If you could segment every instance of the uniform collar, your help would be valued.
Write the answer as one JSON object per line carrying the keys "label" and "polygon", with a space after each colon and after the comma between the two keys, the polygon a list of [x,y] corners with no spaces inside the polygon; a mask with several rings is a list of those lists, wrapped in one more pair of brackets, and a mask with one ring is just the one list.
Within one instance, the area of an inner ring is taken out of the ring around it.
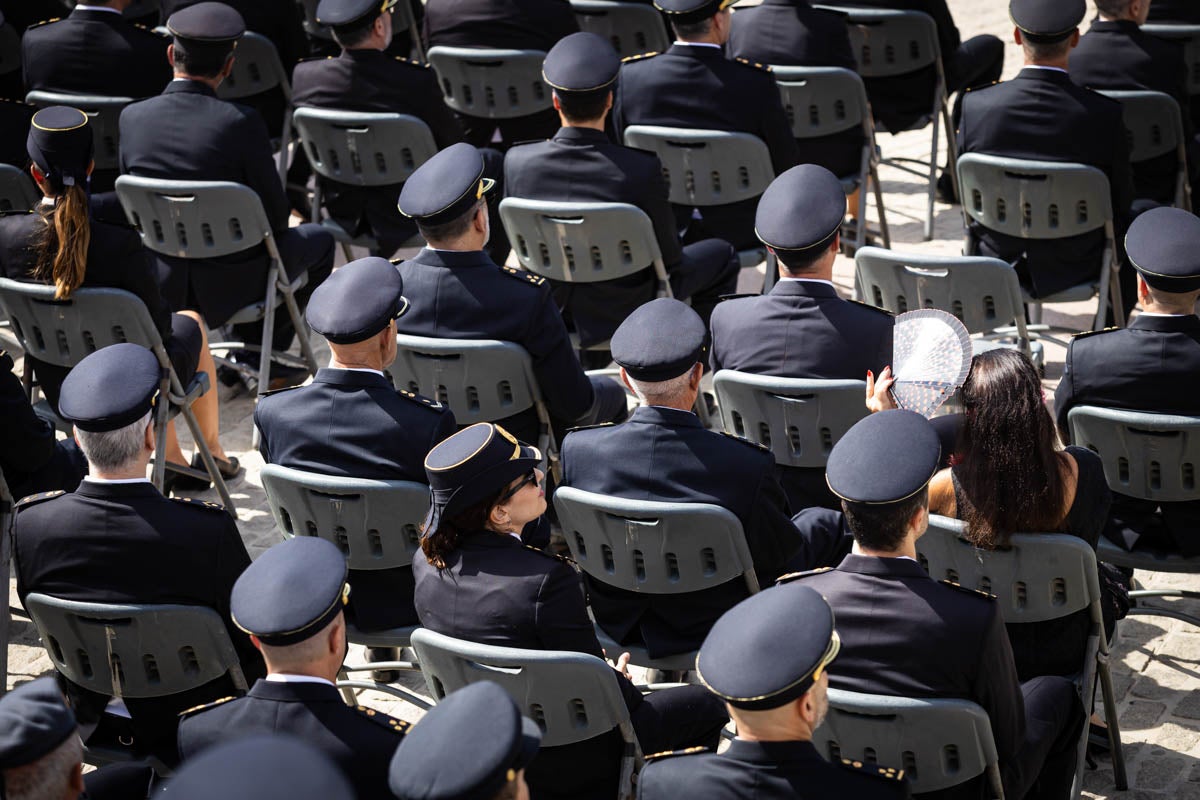
{"label": "uniform collar", "polygon": [[[341,702],[341,698],[336,687],[323,680],[282,682],[274,680],[259,679],[250,690],[248,695],[255,698],[286,702],[311,702],[323,700]],[[283,676],[273,676],[278,678]]]}
{"label": "uniform collar", "polygon": [[341,57],[362,61],[375,60],[387,57],[384,51],[372,48],[359,48],[357,49],[345,49],[340,53]]}
{"label": "uniform collar", "polygon": [[769,295],[788,296],[803,296],[819,298],[839,298],[836,289],[832,283],[827,281],[793,280],[781,280],[770,290]]}
{"label": "uniform collar", "polygon": [[1089,28],[1089,32],[1093,31],[1104,32],[1119,32],[1130,34],[1140,31],[1140,27],[1134,22],[1129,20],[1117,20],[1109,21],[1096,19]]}
{"label": "uniform collar", "polygon": [[445,267],[449,268],[460,267],[467,267],[490,266],[494,268],[498,268],[484,251],[454,251],[436,250],[425,247],[414,256],[411,261],[428,266]]}
{"label": "uniform collar", "polygon": [[894,558],[869,556],[852,553],[845,556],[843,560],[836,569],[841,572],[854,573],[887,578],[922,578],[930,580],[928,573],[923,569],[919,563],[908,558]]}
{"label": "uniform collar", "polygon": [[336,688],[336,685],[324,678],[308,675],[271,673],[266,676],[264,680],[269,683],[280,684],[314,684],[323,685]]}
{"label": "uniform collar", "polygon": [[1042,81],[1063,85],[1071,84],[1071,80],[1068,72],[1059,68],[1033,66],[1031,65],[1022,68],[1015,79]]}
{"label": "uniform collar", "polygon": [[676,42],[668,49],[668,54],[711,60],[725,60],[725,53],[722,47],[705,43],[695,44]]}
{"label": "uniform collar", "polygon": [[75,490],[75,494],[87,497],[102,499],[142,497],[163,497],[150,481],[141,481],[126,483],[95,482],[84,479]]}
{"label": "uniform collar", "polygon": [[461,545],[468,545],[487,548],[521,548],[525,547],[520,538],[510,535],[489,530],[482,530],[468,534],[460,539]]}
{"label": "uniform collar", "polygon": [[1129,329],[1162,332],[1195,332],[1200,331],[1200,318],[1194,314],[1171,316],[1148,316],[1142,313],[1128,325]]}
{"label": "uniform collar", "polygon": [[102,6],[96,6],[85,4],[80,4],[75,7],[69,16],[73,18],[83,18],[104,21],[110,21],[114,19],[123,19],[122,12],[116,9]]}
{"label": "uniform collar", "polygon": [[215,91],[206,84],[197,80],[187,79],[173,79],[166,87],[162,94],[187,93],[205,95],[211,97],[216,97]]}
{"label": "uniform collar", "polygon": [[604,131],[587,128],[566,126],[560,128],[553,137],[552,141],[574,144],[585,144],[606,143],[610,141],[607,135]]}
{"label": "uniform collar", "polygon": [[314,378],[314,383],[351,387],[359,387],[363,388],[380,387],[391,388],[392,384],[385,376],[374,371],[331,368],[320,368]]}
{"label": "uniform collar", "polygon": [[628,421],[634,423],[661,425],[672,427],[704,428],[699,419],[693,412],[659,406],[640,406],[634,410]]}
{"label": "uniform collar", "polygon": [[738,738],[734,738],[722,755],[725,757],[745,762],[768,765],[775,765],[790,762],[824,762],[818,751],[811,741],[751,741]]}

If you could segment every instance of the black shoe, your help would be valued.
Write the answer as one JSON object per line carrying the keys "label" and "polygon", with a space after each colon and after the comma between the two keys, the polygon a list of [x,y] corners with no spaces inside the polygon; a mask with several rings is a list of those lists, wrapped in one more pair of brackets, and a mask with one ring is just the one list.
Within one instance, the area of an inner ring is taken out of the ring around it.
{"label": "black shoe", "polygon": [[951,205],[956,205],[959,201],[957,194],[955,191],[953,179],[949,172],[943,171],[937,181],[937,198],[939,202]]}
{"label": "black shoe", "polygon": [[[399,660],[400,649],[384,647],[382,648],[367,648],[366,653],[368,663]],[[371,678],[378,683],[393,683],[399,680],[401,674],[396,670],[376,670],[371,672]]]}
{"label": "black shoe", "polygon": [[[269,391],[275,391],[301,385],[308,379],[310,373],[308,368],[274,363],[271,365]],[[258,386],[257,381],[257,364],[253,366],[255,374],[252,378],[244,375],[238,376],[251,394],[256,394]]]}
{"label": "black shoe", "polygon": [[[203,479],[180,473],[171,473],[164,482],[164,495],[171,490],[179,490],[192,492],[203,491],[213,487],[213,483],[207,477]],[[241,473],[240,463],[235,456],[225,460],[214,457],[219,473],[225,481],[230,481]],[[192,469],[202,472],[206,471],[203,461],[198,453],[193,455],[190,465]]]}

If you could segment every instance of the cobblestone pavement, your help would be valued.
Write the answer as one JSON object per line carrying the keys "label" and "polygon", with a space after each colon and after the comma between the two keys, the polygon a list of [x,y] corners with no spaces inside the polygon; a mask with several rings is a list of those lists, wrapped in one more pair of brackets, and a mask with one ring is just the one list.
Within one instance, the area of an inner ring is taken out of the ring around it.
{"label": "cobblestone pavement", "polygon": [[[1131,789],[1126,792],[1115,791],[1110,762],[1101,760],[1099,769],[1085,773],[1085,797],[1200,800],[1200,634],[1179,621],[1142,617],[1122,622],[1112,663]],[[222,387],[221,423],[226,451],[240,459],[246,472],[228,487],[239,508],[239,526],[253,557],[280,539],[267,508],[259,477],[262,460],[250,447],[252,403],[245,395],[233,396]],[[934,240],[922,242],[925,188],[918,178],[885,166],[881,172],[894,249],[952,255],[961,253],[962,226],[959,208],[937,204]],[[1007,44],[1005,77],[1015,74],[1021,64],[1020,50],[1013,44],[1006,0],[949,0],[964,38],[984,32],[1001,36]],[[8,687],[48,672],[51,667],[29,622],[15,619],[10,628]],[[893,136],[879,137],[884,156],[920,158],[929,154],[929,130]],[[1090,303],[1048,307],[1045,321],[1087,330],[1092,313]],[[360,701],[414,722],[422,713],[414,707],[368,692]],[[1200,587],[1200,580],[1191,576],[1138,573],[1140,582],[1156,587]],[[1063,349],[1047,343],[1045,388],[1049,397],[1062,373]],[[847,297],[852,291],[853,262],[839,257],[834,280]],[[753,291],[760,287],[763,267],[743,270],[739,291]],[[0,348],[20,352],[9,331],[0,328]],[[417,675],[406,684],[424,694],[424,684]],[[352,648],[350,662],[363,663],[361,648]],[[328,354],[322,343],[317,356],[324,361]],[[217,501],[214,491],[197,496]],[[10,601],[17,603],[13,586]],[[1193,614],[1200,608],[1191,602]]]}

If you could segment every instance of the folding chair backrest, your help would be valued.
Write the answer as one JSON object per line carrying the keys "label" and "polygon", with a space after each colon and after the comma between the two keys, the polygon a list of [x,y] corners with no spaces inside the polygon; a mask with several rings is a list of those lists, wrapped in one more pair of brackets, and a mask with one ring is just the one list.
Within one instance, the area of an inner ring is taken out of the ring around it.
{"label": "folding chair backrest", "polygon": [[315,536],[334,543],[345,554],[349,568],[355,570],[386,569],[409,566],[420,545],[420,526],[429,507],[429,486],[415,482],[326,476],[266,463],[261,474],[268,504],[278,526],[287,536]]}
{"label": "folding chair backrest", "polygon": [[1104,95],[1121,102],[1123,109],[1123,118],[1130,143],[1130,160],[1135,163],[1167,154],[1178,152],[1184,137],[1182,113],[1177,101],[1167,93],[1151,91],[1102,91]]}
{"label": "folding chair backrest", "polygon": [[675,204],[701,207],[726,204],[759,197],[775,176],[769,150],[762,140],[750,133],[633,125],[624,131],[624,143],[628,146],[657,153],[669,184],[669,200]]}
{"label": "folding chair backrest", "polygon": [[1041,240],[1065,238],[1104,228],[1113,218],[1108,178],[1100,169],[1082,164],[1035,161],[969,153],[959,157],[957,166],[964,212],[972,219],[991,231],[1019,238]]}
{"label": "folding chair backrest", "polygon": [[97,169],[114,169],[118,168],[119,146],[119,119],[122,109],[134,100],[127,97],[110,97],[91,95],[80,95],[48,91],[32,91],[27,94],[25,101],[41,108],[60,105],[76,108],[86,113],[93,131],[95,146],[94,157]]}
{"label": "folding chair backrest", "polygon": [[865,78],[888,77],[905,74],[939,63],[941,56],[937,35],[937,27],[932,17],[920,11],[855,8],[826,5],[817,7],[834,10],[845,18],[853,51],[858,65],[858,74]]}
{"label": "folding chair backrest", "polygon": [[841,758],[903,770],[914,794],[936,791],[955,786],[988,772],[994,790],[1000,790],[998,758],[987,713],[977,703],[956,699],[919,699],[863,694],[830,688],[828,692],[829,710],[824,723],[814,732],[813,741],[818,750],[835,764]]}
{"label": "folding chair backrest", "polygon": [[232,182],[178,181],[123,175],[116,180],[116,191],[130,223],[139,231],[144,246],[156,252],[177,257],[204,259],[234,254],[262,243],[271,235],[271,229],[259,196],[246,186]]}
{"label": "folding chair backrest", "polygon": [[594,33],[608,40],[619,55],[625,57],[654,51],[658,52],[665,51],[671,41],[662,17],[652,5],[634,2],[611,0],[571,0],[570,4],[582,31]]}
{"label": "folding chair backrest", "polygon": [[452,409],[460,426],[502,419],[530,408],[541,400],[528,353],[516,343],[493,340],[472,340],[444,339],[397,334],[398,356],[390,370],[397,388],[422,394],[435,399]]}
{"label": "folding chair backrest", "polygon": [[759,590],[740,520],[728,509],[707,503],[675,503],[627,499],[588,492],[570,486],[559,486],[553,500],[572,556],[584,572],[613,587],[643,594],[678,594],[703,590],[740,578],[745,581],[749,594]]}
{"label": "folding chair backrest", "polygon": [[41,195],[28,173],[11,164],[0,164],[0,213],[33,209]]}
{"label": "folding chair backrest", "polygon": [[525,269],[556,281],[585,283],[610,280],[636,273],[653,264],[661,264],[662,257],[651,221],[644,211],[632,205],[623,203],[575,203],[531,200],[509,197],[500,203],[500,215],[518,258]]}
{"label": "folding chair backrest", "polygon": [[1100,599],[1095,552],[1084,540],[1065,534],[1022,533],[1013,535],[1007,548],[992,550],[979,549],[966,539],[966,525],[961,521],[931,514],[928,530],[917,542],[918,559],[935,580],[950,580],[963,586],[995,595],[1005,623],[1033,623],[1057,619],[1091,607],[1099,623]]}
{"label": "folding chair backrest", "polygon": [[[497,683],[511,695],[523,714],[536,722],[543,731],[542,747],[554,747],[580,742],[619,727],[632,734],[629,715],[611,668],[601,659],[585,653],[515,649],[462,641],[420,627],[413,633],[411,641],[432,696],[439,701],[448,694],[467,685],[487,680]],[[636,742],[630,735],[625,740]]]}
{"label": "folding chair backrest", "polygon": [[1200,94],[1200,25],[1166,23],[1142,24],[1141,31],[1159,38],[1178,41],[1183,45],[1184,56],[1187,67],[1187,79],[1188,91],[1190,95]]}
{"label": "folding chair backrest", "polygon": [[777,464],[790,467],[823,468],[834,445],[855,423],[868,414],[863,401],[866,384],[862,381],[783,378],[757,375],[731,370],[719,370],[713,379],[723,426],[726,431],[771,448]]}
{"label": "folding chair backrest", "polygon": [[837,67],[772,66],[772,71],[779,89],[783,106],[795,138],[804,139],[825,136],[862,126],[871,115],[865,87],[860,76],[851,70]]}
{"label": "folding chair backrest", "polygon": [[70,601],[31,592],[24,603],[56,669],[71,682],[96,693],[131,698],[160,697],[189,691],[229,673],[238,689],[247,688],[233,645],[218,613],[210,608],[188,605],[120,605]]}
{"label": "folding chair backrest", "polygon": [[420,166],[438,151],[428,124],[415,116],[391,113],[365,113],[305,107],[295,110],[293,119],[312,167],[317,174],[339,183],[360,186],[383,186],[403,183]]}
{"label": "folding chair backrest", "polygon": [[436,73],[447,105],[455,111],[474,117],[504,119],[529,115],[552,107],[551,92],[542,79],[541,71],[546,52],[532,50],[486,49],[438,46],[429,49],[428,60]]}
{"label": "folding chair backrest", "polygon": [[20,36],[14,26],[6,22],[0,26],[0,75],[6,75],[21,69],[21,51]]}
{"label": "folding chair backrest", "polygon": [[145,306],[137,296],[124,290],[112,288],[79,288],[66,300],[54,300],[55,286],[0,278],[0,302],[12,324],[12,328],[26,354],[44,362],[64,367],[73,367],[90,353],[113,344],[131,342],[160,352],[160,363],[165,357],[160,336]]}
{"label": "folding chair backrest", "polygon": [[945,311],[957,317],[971,333],[984,333],[1012,323],[1024,314],[1019,280],[1013,267],[1000,259],[968,256],[941,256],[897,252],[875,247],[866,247],[857,251],[855,258],[857,283],[864,301],[896,314],[923,308],[933,308]]}
{"label": "folding chair backrest", "polygon": [[225,100],[235,100],[259,94],[278,87],[289,100],[291,96],[291,88],[288,74],[272,41],[264,35],[248,30],[237,44],[234,54],[234,61],[231,74],[223,80],[217,89],[217,96]]}
{"label": "folding chair backrest", "polygon": [[1159,502],[1191,501],[1200,499],[1197,477],[1200,472],[1200,417],[1188,417],[1085,406],[1079,406],[1069,410],[1068,417],[1072,441],[1099,453],[1110,490],[1124,495]]}

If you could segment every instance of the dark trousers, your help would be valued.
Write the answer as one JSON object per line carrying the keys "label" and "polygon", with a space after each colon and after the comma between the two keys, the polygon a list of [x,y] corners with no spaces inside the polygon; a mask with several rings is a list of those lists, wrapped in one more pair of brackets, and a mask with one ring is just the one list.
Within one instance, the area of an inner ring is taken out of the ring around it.
{"label": "dark trousers", "polygon": [[[495,146],[506,152],[513,144],[551,138],[560,128],[560,120],[557,113],[552,107],[540,112],[526,116],[507,119],[493,119],[469,116],[464,114],[456,114],[464,133],[464,137],[467,142],[479,148]],[[499,142],[495,141],[497,131],[499,135]]]}
{"label": "dark trousers", "polygon": [[707,326],[713,309],[723,296],[736,292],[740,265],[734,247],[722,239],[708,239],[683,246],[683,257],[680,263],[669,268],[668,276],[675,298],[683,300],[690,299],[693,308],[701,317]]}
{"label": "dark trousers", "polygon": [[1077,763],[1078,745],[1087,716],[1071,681],[1063,677],[1042,676],[1023,683],[1021,687],[1026,709],[1026,727],[1024,739],[1013,764],[1001,765],[1006,797],[1022,797],[1026,800],[1066,800],[1069,796]]}

